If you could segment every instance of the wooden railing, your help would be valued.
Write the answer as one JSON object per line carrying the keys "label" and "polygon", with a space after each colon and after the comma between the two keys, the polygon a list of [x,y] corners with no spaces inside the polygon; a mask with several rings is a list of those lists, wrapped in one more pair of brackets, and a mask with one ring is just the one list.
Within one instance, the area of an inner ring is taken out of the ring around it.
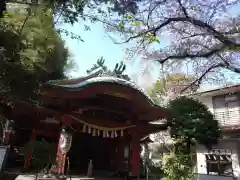
{"label": "wooden railing", "polygon": [[225,126],[236,125],[240,125],[240,110],[227,110],[229,111],[225,110],[227,111],[217,112],[214,113],[216,120],[218,120],[220,126]]}

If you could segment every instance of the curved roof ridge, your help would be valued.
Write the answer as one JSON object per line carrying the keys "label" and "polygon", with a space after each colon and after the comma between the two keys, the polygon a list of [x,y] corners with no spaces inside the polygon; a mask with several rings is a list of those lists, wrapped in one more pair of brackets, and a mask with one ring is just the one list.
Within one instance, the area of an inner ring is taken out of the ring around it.
{"label": "curved roof ridge", "polygon": [[[112,76],[106,74],[104,75],[100,75],[100,74],[98,75],[93,77],[89,77],[85,79],[82,78],[81,81],[80,81],[76,83],[64,83],[66,84],[58,83],[49,83],[50,86],[53,87],[65,88],[74,90],[75,89],[81,88],[87,85],[97,83],[105,83],[103,82],[110,83],[114,83],[130,87],[142,93],[150,103],[151,104],[156,107],[157,106],[158,106],[150,97],[146,91],[135,83],[134,81],[130,81],[120,78]],[[60,82],[62,81],[57,81]]]}
{"label": "curved roof ridge", "polygon": [[79,83],[86,80],[91,78],[98,77],[102,72],[102,70],[100,70],[96,72],[87,76],[75,78],[68,79],[54,80],[50,80],[46,83],[49,84],[59,85],[62,84],[70,84]]}

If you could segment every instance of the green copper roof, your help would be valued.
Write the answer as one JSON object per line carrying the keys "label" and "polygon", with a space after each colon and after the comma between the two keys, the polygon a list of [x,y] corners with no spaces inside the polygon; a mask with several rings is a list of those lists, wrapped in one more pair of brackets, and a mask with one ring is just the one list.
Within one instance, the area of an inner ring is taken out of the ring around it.
{"label": "green copper roof", "polygon": [[[127,80],[115,77],[103,76],[98,76],[96,77],[90,77],[88,80],[86,77],[80,79],[84,79],[84,80],[78,83],[72,84],[53,84],[51,83],[58,82],[62,82],[60,81],[50,81],[47,85],[48,87],[53,88],[63,88],[70,91],[76,91],[80,89],[81,88],[85,88],[83,87],[87,86],[99,83],[106,83],[117,84],[131,88],[142,93],[142,94],[151,105],[155,107],[161,107],[157,105],[153,102],[153,101],[143,89],[136,85],[137,84],[131,81],[127,81]],[[71,80],[67,80],[70,82],[71,82]]]}

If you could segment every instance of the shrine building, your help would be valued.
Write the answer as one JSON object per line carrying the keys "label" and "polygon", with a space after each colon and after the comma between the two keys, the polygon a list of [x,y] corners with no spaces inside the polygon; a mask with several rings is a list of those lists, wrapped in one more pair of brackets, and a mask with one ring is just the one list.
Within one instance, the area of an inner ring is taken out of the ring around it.
{"label": "shrine building", "polygon": [[[43,138],[56,144],[56,170],[59,174],[66,172],[66,158],[69,157],[69,167],[72,173],[79,174],[86,173],[90,159],[93,165],[93,174],[96,172],[125,172],[133,179],[138,177],[140,173],[140,140],[152,133],[167,129],[167,124],[153,124],[152,122],[166,118],[165,109],[157,105],[149,98],[145,92],[133,83],[120,78],[105,76],[99,76],[95,74],[82,78],[65,80],[57,80],[49,81],[43,88],[44,95],[39,106],[31,106],[22,102],[14,106],[11,116],[15,123],[16,130],[16,134],[14,138],[10,138],[9,142],[13,146],[22,146],[30,141],[37,141]],[[70,150],[66,153],[61,150],[61,134],[63,127],[71,132],[72,140],[70,144]],[[31,168],[31,153],[28,158],[24,163],[25,168]]]}

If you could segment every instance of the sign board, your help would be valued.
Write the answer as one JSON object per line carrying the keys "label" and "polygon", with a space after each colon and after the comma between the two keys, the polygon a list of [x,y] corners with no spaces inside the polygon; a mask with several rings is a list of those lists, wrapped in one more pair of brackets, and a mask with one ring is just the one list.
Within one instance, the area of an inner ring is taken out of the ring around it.
{"label": "sign board", "polygon": [[6,155],[7,151],[7,147],[5,146],[0,146],[0,173],[2,171],[3,165]]}

